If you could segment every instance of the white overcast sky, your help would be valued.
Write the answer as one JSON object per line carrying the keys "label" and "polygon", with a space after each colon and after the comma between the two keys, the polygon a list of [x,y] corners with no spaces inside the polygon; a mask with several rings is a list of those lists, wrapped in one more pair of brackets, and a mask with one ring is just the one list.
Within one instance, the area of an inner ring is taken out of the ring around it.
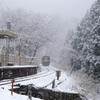
{"label": "white overcast sky", "polygon": [[2,0],[2,7],[6,7],[14,9],[17,8],[25,8],[23,9],[34,11],[34,12],[47,13],[50,15],[59,16],[59,17],[67,20],[82,19],[82,16],[83,18],[86,12],[96,0]]}

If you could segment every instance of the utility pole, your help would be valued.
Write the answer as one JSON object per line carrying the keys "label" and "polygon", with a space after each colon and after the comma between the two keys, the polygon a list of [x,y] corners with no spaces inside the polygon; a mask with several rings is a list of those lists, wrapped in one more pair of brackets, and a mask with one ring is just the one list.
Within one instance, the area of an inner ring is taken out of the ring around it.
{"label": "utility pole", "polygon": [[18,49],[19,59],[18,63],[19,63],[20,66],[21,64],[21,56],[20,58],[21,52],[21,46],[19,44]]}

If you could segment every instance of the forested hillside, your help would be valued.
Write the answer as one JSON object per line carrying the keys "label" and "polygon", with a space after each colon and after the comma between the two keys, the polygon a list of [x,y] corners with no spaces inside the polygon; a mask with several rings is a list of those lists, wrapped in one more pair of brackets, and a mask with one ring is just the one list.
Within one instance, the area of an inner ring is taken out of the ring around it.
{"label": "forested hillside", "polygon": [[75,34],[73,38],[72,45],[73,50],[79,55],[74,59],[73,60],[73,64],[74,68],[78,66],[80,66],[80,68],[84,70],[84,72],[93,77],[95,78],[93,79],[100,79],[100,0],[97,0],[92,6],[90,10],[88,11],[87,12],[85,16],[79,25],[78,25],[76,30],[74,34]]}

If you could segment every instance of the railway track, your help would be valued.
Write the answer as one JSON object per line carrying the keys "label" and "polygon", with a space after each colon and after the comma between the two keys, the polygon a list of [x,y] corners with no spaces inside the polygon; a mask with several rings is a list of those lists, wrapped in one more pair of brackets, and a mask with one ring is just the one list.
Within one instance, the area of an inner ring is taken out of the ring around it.
{"label": "railway track", "polygon": [[[51,68],[45,67],[45,71],[37,74],[36,75],[32,75],[24,77],[19,78],[15,78],[15,83],[22,82],[23,81],[27,81],[31,79],[33,79],[31,80],[35,79],[47,76],[55,73],[55,70],[52,69],[51,71]],[[6,79],[8,80],[4,80],[0,81],[0,86],[7,85],[7,84],[11,84],[11,79]]]}
{"label": "railway track", "polygon": [[[55,74],[55,72],[57,69],[50,67],[43,67],[43,71],[37,74],[23,77],[19,78],[15,78],[15,85],[18,83],[25,81],[32,80],[40,78],[54,74]],[[0,81],[0,85],[1,87],[7,85],[11,84],[11,79],[7,79],[9,80],[4,80]],[[63,79],[65,80],[59,81],[58,82],[55,87],[56,88],[66,80],[67,79]],[[44,89],[45,87],[45,89],[52,84],[52,79],[51,82],[41,88],[42,89]],[[86,99],[85,98],[85,100],[86,100]]]}
{"label": "railway track", "polygon": [[[32,79],[32,80],[40,78],[51,75],[52,74],[54,74],[57,69],[50,67],[43,67],[43,71],[37,74],[23,77],[19,78],[15,78],[15,84],[17,84],[19,82],[27,81]],[[0,81],[0,86],[2,86],[6,85],[11,84],[11,79],[6,80]],[[66,79],[63,80],[58,82],[55,87],[56,88],[63,83]],[[51,85],[53,80],[51,82],[41,88],[46,88]]]}
{"label": "railway track", "polygon": [[[15,84],[14,82],[15,85],[20,83],[21,82],[25,81],[32,80],[44,77],[54,74],[55,74],[55,72],[57,69],[50,67],[43,67],[43,71],[37,74],[23,77],[19,78],[15,78]],[[9,80],[4,80],[0,81],[0,85],[1,87],[4,86],[12,84],[11,83],[11,79],[7,79]],[[52,83],[53,79],[51,82],[42,87],[41,88],[41,89],[46,88],[48,88],[51,84],[52,86]],[[65,81],[65,80],[58,82],[55,87],[55,88]]]}

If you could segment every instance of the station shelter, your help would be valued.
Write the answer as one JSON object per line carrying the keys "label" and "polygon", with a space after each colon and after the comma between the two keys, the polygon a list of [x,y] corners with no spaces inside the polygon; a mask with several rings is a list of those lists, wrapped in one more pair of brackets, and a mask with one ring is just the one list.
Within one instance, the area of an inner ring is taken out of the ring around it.
{"label": "station shelter", "polygon": [[16,38],[18,38],[18,35],[17,34],[12,32],[8,30],[0,30],[0,66],[4,66],[13,65],[14,64],[16,60],[14,59],[16,59],[15,54],[16,56],[15,51],[15,45],[12,46],[14,46],[13,51],[14,54],[10,54],[10,44],[15,42]]}

